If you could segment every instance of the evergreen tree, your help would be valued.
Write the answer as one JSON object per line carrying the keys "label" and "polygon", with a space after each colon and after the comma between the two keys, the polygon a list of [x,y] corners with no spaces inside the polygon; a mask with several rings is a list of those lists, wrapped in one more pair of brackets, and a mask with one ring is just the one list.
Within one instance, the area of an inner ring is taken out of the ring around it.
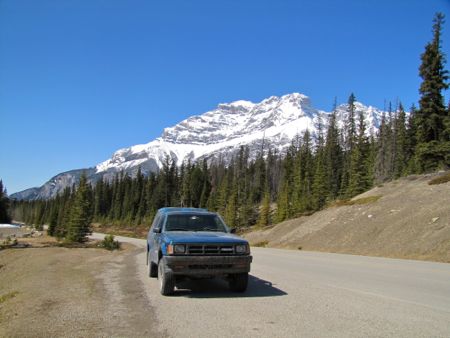
{"label": "evergreen tree", "polygon": [[416,116],[417,122],[417,143],[416,153],[420,172],[424,172],[434,170],[440,167],[446,167],[450,166],[450,132],[448,120],[449,118],[445,105],[442,91],[448,89],[448,71],[443,68],[446,62],[445,55],[441,49],[441,31],[445,16],[441,13],[437,13],[434,18],[433,33],[433,39],[425,46],[425,51],[421,56],[422,62],[419,69],[419,74],[423,80],[419,90],[421,95],[420,102],[420,108],[417,112]]}
{"label": "evergreen tree", "polygon": [[[386,114],[383,112],[380,125],[378,134],[377,147],[377,152],[375,164],[375,182],[378,184],[382,183],[392,178],[391,176],[392,160],[391,162],[392,154],[392,147],[391,143],[392,139],[392,133],[390,119],[386,118]],[[389,116],[391,116],[391,108],[389,108]]]}
{"label": "evergreen tree", "polygon": [[348,187],[350,183],[350,177],[352,169],[351,167],[352,159],[352,155],[356,141],[356,132],[355,109],[355,104],[356,100],[355,95],[351,93],[348,100],[347,109],[347,117],[345,123],[344,145],[343,160],[343,168],[340,191],[341,195],[345,196],[348,190]]}
{"label": "evergreen tree", "polygon": [[92,232],[91,229],[92,212],[90,194],[90,187],[87,181],[85,174],[80,177],[80,182],[78,188],[75,193],[73,202],[70,209],[70,214],[68,222],[66,238],[67,242],[83,242],[87,240],[87,236]]}
{"label": "evergreen tree", "polygon": [[287,197],[290,204],[290,209],[288,209],[288,218],[295,214],[299,214],[313,209],[312,193],[313,191],[312,186],[314,179],[315,168],[310,134],[309,130],[306,130],[303,134],[301,139],[299,138],[296,143],[296,148],[298,149],[295,154],[294,162],[293,175],[291,186],[292,191],[288,190],[288,194]]}
{"label": "evergreen tree", "polygon": [[224,214],[226,224],[230,227],[233,228],[237,226],[237,207],[238,209],[237,202],[238,195],[237,190],[237,184],[233,184],[230,195],[228,196],[226,205],[225,210],[225,216]]}
{"label": "evergreen tree", "polygon": [[416,135],[417,137],[416,118],[416,112],[417,110],[414,104],[410,108],[409,115],[407,119],[406,126],[406,137],[405,152],[406,160],[405,158],[406,163],[405,174],[413,174],[418,172],[416,161],[417,159],[415,155],[416,145],[417,147],[417,142]]}
{"label": "evergreen tree", "polygon": [[325,153],[323,148],[319,148],[316,153],[315,162],[315,166],[314,179],[312,187],[313,191],[313,199],[312,206],[314,210],[318,210],[322,209],[325,205],[327,198],[328,193],[329,195],[329,188],[327,185],[327,178],[325,164]]}
{"label": "evergreen tree", "polygon": [[65,237],[67,231],[67,227],[69,219],[70,207],[73,198],[71,189],[68,187],[64,189],[61,199],[60,206],[58,211],[58,215],[57,222],[54,234],[56,237],[60,239]]}
{"label": "evergreen tree", "polygon": [[400,177],[405,174],[406,170],[407,151],[406,119],[406,115],[403,107],[400,102],[398,111],[395,120],[394,124],[395,144],[395,148],[394,171],[393,175],[395,179]]}
{"label": "evergreen tree", "polygon": [[276,218],[278,222],[280,222],[288,218],[293,216],[295,213],[295,206],[292,202],[293,193],[294,187],[294,172],[295,168],[294,165],[294,161],[297,151],[297,145],[293,141],[283,161],[283,169],[282,173],[280,186],[280,190],[278,194],[277,205],[277,214]]}
{"label": "evergreen tree", "polygon": [[346,193],[346,197],[352,197],[359,194],[368,189],[371,185],[368,176],[368,170],[367,166],[369,145],[366,133],[366,127],[363,112],[360,112],[358,116],[358,127],[357,138],[351,153],[350,164],[349,182]]}
{"label": "evergreen tree", "polygon": [[50,218],[47,233],[49,236],[53,236],[57,233],[56,232],[58,217],[58,206],[57,201],[54,206],[51,209]]}
{"label": "evergreen tree", "polygon": [[9,213],[9,200],[7,196],[7,193],[6,188],[4,188],[2,180],[0,180],[0,223],[10,223],[11,219]]}
{"label": "evergreen tree", "polygon": [[342,168],[342,148],[340,142],[340,134],[337,126],[336,111],[336,103],[332,112],[329,117],[328,123],[328,127],[326,135],[325,152],[325,162],[324,166],[326,171],[326,176],[328,191],[328,199],[333,200],[338,197],[341,184]]}
{"label": "evergreen tree", "polygon": [[205,158],[203,161],[202,174],[203,178],[203,182],[202,189],[200,197],[200,207],[204,208],[207,207],[207,204],[211,190],[211,185],[209,177],[209,172],[207,162]]}
{"label": "evergreen tree", "polygon": [[264,227],[264,226],[268,226],[270,223],[270,194],[266,187],[265,193],[264,191],[264,196],[261,203],[258,221],[258,225]]}
{"label": "evergreen tree", "polygon": [[200,207],[201,203],[202,195],[204,184],[204,176],[202,171],[199,165],[198,164],[193,167],[190,177],[190,184],[189,189],[191,197],[191,206],[196,207]]}

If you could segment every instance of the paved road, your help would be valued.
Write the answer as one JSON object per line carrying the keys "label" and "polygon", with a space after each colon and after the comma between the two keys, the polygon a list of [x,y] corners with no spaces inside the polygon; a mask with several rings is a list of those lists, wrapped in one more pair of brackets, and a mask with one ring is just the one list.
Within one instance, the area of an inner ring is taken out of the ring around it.
{"label": "paved road", "polygon": [[[159,330],[172,337],[353,337],[450,337],[450,264],[310,252],[260,248],[251,248],[254,258],[248,291],[243,294],[230,293],[225,282],[219,280],[184,283],[172,298],[159,295],[157,279],[149,279],[145,262],[145,250],[136,257],[138,278],[143,284],[143,291],[157,314]],[[145,249],[145,240],[117,237],[120,241],[128,242]]]}

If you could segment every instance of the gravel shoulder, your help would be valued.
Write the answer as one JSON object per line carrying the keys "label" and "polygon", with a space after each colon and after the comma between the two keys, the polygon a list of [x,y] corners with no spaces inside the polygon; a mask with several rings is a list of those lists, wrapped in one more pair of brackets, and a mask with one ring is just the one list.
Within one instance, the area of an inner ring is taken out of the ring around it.
{"label": "gravel shoulder", "polygon": [[113,252],[95,248],[65,248],[48,246],[48,238],[43,237],[39,239],[30,239],[34,247],[23,249],[9,249],[0,251],[0,337],[48,337],[52,336],[63,337],[141,337],[147,336],[158,337],[165,335],[156,328],[155,315],[137,275],[136,256],[141,250],[130,244],[126,244],[122,250]]}

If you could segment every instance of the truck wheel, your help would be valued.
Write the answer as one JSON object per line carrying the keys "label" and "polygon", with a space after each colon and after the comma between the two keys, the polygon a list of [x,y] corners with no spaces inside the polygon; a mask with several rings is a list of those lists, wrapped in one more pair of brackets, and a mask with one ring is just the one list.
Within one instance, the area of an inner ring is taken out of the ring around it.
{"label": "truck wheel", "polygon": [[149,277],[155,278],[158,277],[158,266],[154,263],[151,260],[149,256],[148,260],[149,270]]}
{"label": "truck wheel", "polygon": [[170,272],[166,272],[165,269],[164,263],[162,259],[161,258],[158,264],[158,278],[160,286],[160,293],[165,296],[173,294],[175,285],[175,279],[172,273]]}
{"label": "truck wheel", "polygon": [[240,274],[235,274],[230,277],[229,284],[231,291],[236,292],[242,292],[246,291],[248,283],[248,273],[238,273]]}

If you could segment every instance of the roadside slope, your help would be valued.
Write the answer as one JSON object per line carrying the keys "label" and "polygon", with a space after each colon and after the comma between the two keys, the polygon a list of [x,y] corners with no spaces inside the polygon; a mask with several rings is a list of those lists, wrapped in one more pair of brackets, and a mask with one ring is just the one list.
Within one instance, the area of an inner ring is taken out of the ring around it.
{"label": "roadside slope", "polygon": [[351,201],[362,202],[367,201],[366,197],[372,197],[371,202],[344,206],[331,207],[312,215],[286,221],[268,229],[256,230],[243,235],[254,245],[265,241],[269,247],[286,248],[343,253],[400,258],[406,258],[450,262],[450,182],[437,185],[429,185],[428,182],[437,175],[411,176],[394,181],[373,189],[356,197]]}

